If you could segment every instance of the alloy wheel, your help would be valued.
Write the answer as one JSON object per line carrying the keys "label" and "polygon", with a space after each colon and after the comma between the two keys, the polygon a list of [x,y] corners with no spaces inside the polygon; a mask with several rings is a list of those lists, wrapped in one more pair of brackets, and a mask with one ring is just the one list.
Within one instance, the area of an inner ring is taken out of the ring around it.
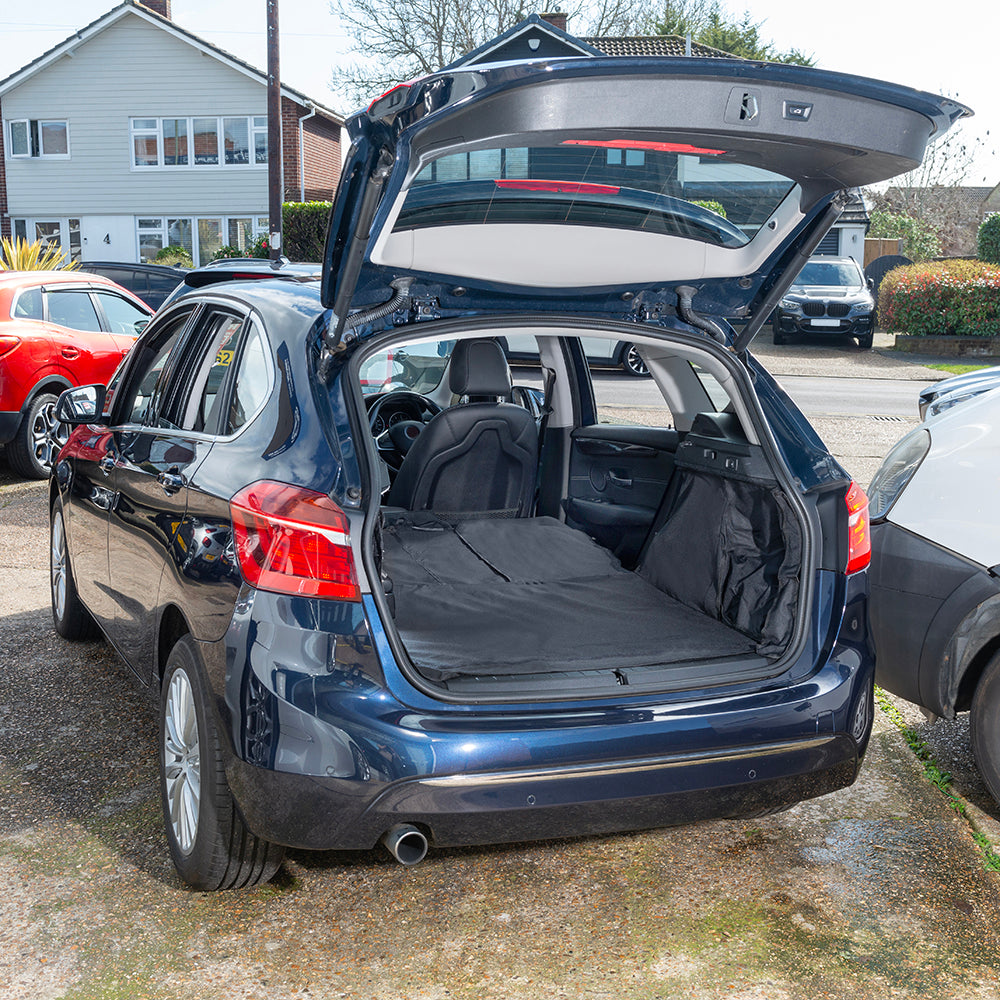
{"label": "alloy wheel", "polygon": [[178,668],[170,678],[164,711],[164,780],[172,833],[180,851],[186,855],[192,852],[197,834],[200,815],[201,768],[199,727],[191,683],[186,671]]}
{"label": "alloy wheel", "polygon": [[68,438],[68,426],[55,418],[56,402],[52,401],[41,406],[35,414],[30,431],[30,446],[35,459],[43,468],[50,469],[56,457]]}
{"label": "alloy wheel", "polygon": [[630,345],[626,351],[624,360],[626,368],[631,374],[639,376],[645,376],[649,374],[648,368],[634,345]]}
{"label": "alloy wheel", "polygon": [[56,510],[53,516],[51,532],[51,562],[50,566],[51,578],[52,600],[56,618],[60,620],[65,617],[67,592],[67,559],[64,524],[61,510]]}

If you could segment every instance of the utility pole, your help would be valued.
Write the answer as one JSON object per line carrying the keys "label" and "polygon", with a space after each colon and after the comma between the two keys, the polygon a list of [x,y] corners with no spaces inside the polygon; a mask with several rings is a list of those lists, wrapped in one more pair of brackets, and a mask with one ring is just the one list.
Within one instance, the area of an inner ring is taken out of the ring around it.
{"label": "utility pole", "polygon": [[267,75],[268,157],[269,228],[269,256],[273,261],[282,254],[282,196],[283,192],[282,171],[282,142],[279,50],[278,0],[267,0]]}

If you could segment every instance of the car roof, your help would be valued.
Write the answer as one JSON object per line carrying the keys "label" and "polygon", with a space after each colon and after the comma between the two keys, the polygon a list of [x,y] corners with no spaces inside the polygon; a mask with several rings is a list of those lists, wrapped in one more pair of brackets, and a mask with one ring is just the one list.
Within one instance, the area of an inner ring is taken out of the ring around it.
{"label": "car roof", "polygon": [[103,276],[80,270],[31,270],[27,271],[0,271],[0,282],[5,285],[34,284],[70,284],[74,283],[97,284],[120,288],[115,282]]}

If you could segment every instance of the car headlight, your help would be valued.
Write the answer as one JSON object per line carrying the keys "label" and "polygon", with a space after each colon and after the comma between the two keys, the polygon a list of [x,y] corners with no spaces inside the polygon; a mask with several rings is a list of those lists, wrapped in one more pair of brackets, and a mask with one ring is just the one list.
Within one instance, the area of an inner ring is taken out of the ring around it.
{"label": "car headlight", "polygon": [[778,307],[787,312],[801,312],[801,303],[793,299],[789,299],[781,299]]}
{"label": "car headlight", "polygon": [[956,405],[974,398],[996,387],[993,384],[969,389],[965,392],[954,392],[941,395],[928,406],[926,412],[926,418],[935,417]]}
{"label": "car headlight", "polygon": [[870,300],[863,300],[863,301],[853,304],[850,309],[850,315],[861,315],[869,313],[874,309],[874,303]]}
{"label": "car headlight", "polygon": [[870,518],[874,521],[885,517],[917,470],[930,449],[931,439],[930,434],[925,428],[919,428],[905,437],[889,452],[880,468],[874,477],[868,490]]}

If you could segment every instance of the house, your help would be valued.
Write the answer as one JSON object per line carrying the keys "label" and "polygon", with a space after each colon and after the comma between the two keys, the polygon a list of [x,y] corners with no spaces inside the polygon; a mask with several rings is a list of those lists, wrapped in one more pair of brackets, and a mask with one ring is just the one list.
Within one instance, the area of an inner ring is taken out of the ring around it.
{"label": "house", "polygon": [[975,256],[979,226],[985,217],[1000,206],[998,187],[957,185],[930,185],[921,187],[903,186],[889,186],[879,197],[879,207],[926,220],[937,229],[941,238],[941,255],[946,256]]}
{"label": "house", "polygon": [[[662,56],[707,59],[731,59],[738,58],[727,52],[677,36],[610,36],[576,37],[566,31],[567,14],[558,11],[532,15],[494,39],[471,51],[449,65],[448,69],[512,60],[527,60],[564,58]],[[816,251],[820,255],[849,256],[864,264],[864,240],[870,223],[867,207],[861,191],[852,189],[848,206]],[[700,179],[691,174],[699,165],[689,164],[685,188],[691,192],[691,200],[717,201],[725,204],[724,181],[719,172],[706,164]],[[641,167],[642,151],[629,151],[636,167]]]}
{"label": "house", "polygon": [[[207,262],[223,244],[243,248],[268,230],[267,75],[179,26],[171,19],[170,0],[124,1],[0,83],[0,234],[59,244],[73,259],[151,260],[167,244],[187,248],[196,264]],[[285,200],[330,200],[339,175],[342,117],[297,91],[281,86],[283,191]]]}

